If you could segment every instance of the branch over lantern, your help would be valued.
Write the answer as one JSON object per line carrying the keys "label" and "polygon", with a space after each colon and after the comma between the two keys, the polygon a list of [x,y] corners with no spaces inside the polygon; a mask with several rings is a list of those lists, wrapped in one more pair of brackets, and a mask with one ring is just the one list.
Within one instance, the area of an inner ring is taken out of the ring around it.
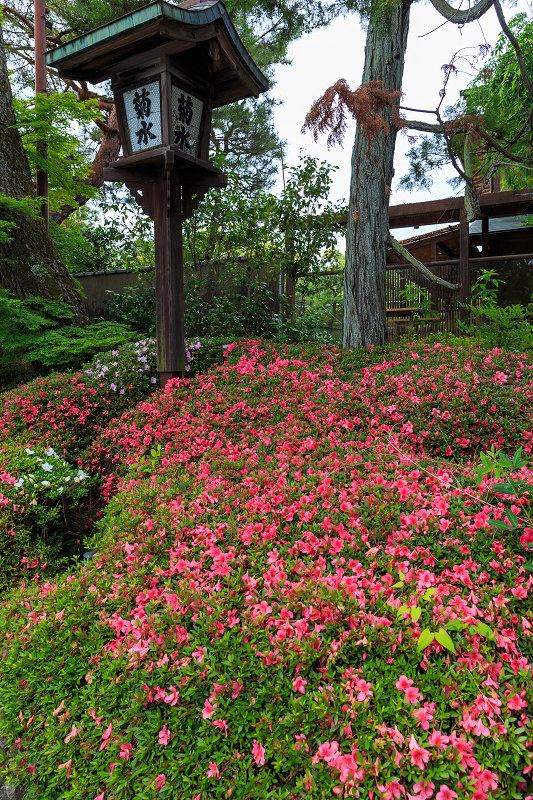
{"label": "branch over lantern", "polygon": [[159,0],[62,45],[46,54],[47,65],[57,68],[60,76],[95,84],[109,79],[114,94],[123,148],[123,156],[104,170],[104,180],[123,182],[143,209],[155,222],[156,318],[158,366],[162,387],[170,377],[183,376],[185,368],[182,221],[189,216],[210,187],[225,187],[226,176],[209,161],[209,141],[213,109],[266,91],[269,83],[253,61],[241,41],[221,0],[188,0],[178,6]]}

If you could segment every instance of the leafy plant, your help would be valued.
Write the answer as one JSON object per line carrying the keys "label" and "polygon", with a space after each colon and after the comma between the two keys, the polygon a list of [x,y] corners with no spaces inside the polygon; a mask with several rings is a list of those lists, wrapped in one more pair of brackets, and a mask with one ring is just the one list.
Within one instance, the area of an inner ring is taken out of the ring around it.
{"label": "leafy plant", "polygon": [[31,517],[39,531],[40,535],[45,536],[51,525],[61,517],[66,521],[67,506],[78,505],[81,498],[88,493],[90,486],[88,474],[81,469],[72,466],[51,447],[39,452],[26,447],[15,453],[7,465],[10,472],[18,476],[14,483],[3,483],[2,494],[6,497],[11,497],[14,505],[22,510],[22,514]]}
{"label": "leafy plant", "polygon": [[[75,198],[81,193],[88,197],[94,195],[96,189],[82,182],[90,173],[92,157],[90,150],[81,148],[79,137],[73,127],[73,123],[86,127],[92,124],[99,116],[95,99],[80,102],[72,92],[51,93],[32,95],[22,98],[13,98],[18,127],[28,159],[33,170],[40,169],[46,170],[49,177],[50,189],[49,202],[52,209],[59,210],[62,205],[75,203]],[[40,152],[38,142],[47,142],[47,153],[46,157]]]}
{"label": "leafy plant", "polygon": [[33,198],[24,198],[19,200],[8,196],[0,192],[0,207],[3,217],[8,217],[0,220],[0,242],[5,242],[12,239],[11,234],[16,223],[9,220],[10,213],[17,214],[23,214],[31,217],[35,217],[37,213],[36,207],[37,201]]}
{"label": "leafy plant", "polygon": [[15,297],[6,290],[0,289],[0,378],[4,386],[12,382],[61,368],[65,369],[79,367],[96,352],[109,349],[132,339],[135,334],[125,326],[110,322],[98,322],[83,327],[75,324],[75,311],[66,302],[33,298],[24,300]]}
{"label": "leafy plant", "polygon": [[470,312],[471,322],[461,326],[485,341],[489,346],[524,349],[533,346],[533,329],[528,318],[532,309],[518,304],[502,307],[498,305],[497,299],[498,287],[502,282],[498,277],[498,273],[494,270],[483,270],[472,288],[472,301],[464,306]]}
{"label": "leafy plant", "polygon": [[[498,481],[502,476],[508,478],[502,483],[491,483],[489,491],[514,497],[516,502],[520,503],[525,499],[529,500],[533,493],[533,484],[528,480],[513,478],[512,475],[529,464],[523,457],[523,447],[518,448],[511,458],[501,451],[496,451],[493,446],[488,452],[480,454],[481,465],[476,470],[478,482],[481,483],[484,477],[493,472]],[[500,531],[508,533],[523,531],[519,541],[527,548],[533,549],[533,519],[529,511],[522,506],[524,520],[520,522],[515,512],[509,508],[505,509],[506,519],[499,518],[490,520],[490,524]],[[533,571],[533,562],[525,563],[524,568]]]}

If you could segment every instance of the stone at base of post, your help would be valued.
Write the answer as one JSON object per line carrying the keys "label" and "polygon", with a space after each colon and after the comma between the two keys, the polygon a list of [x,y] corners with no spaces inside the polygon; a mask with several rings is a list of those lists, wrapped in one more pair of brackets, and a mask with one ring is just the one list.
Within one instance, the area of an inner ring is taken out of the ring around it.
{"label": "stone at base of post", "polygon": [[183,372],[159,372],[160,382],[160,389],[164,390],[169,380],[176,378],[183,378]]}

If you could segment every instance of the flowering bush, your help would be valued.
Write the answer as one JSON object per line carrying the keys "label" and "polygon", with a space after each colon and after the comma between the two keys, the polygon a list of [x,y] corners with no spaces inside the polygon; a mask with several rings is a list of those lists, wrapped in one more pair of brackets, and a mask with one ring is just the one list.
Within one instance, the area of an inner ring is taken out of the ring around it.
{"label": "flowering bush", "polygon": [[7,476],[7,480],[0,480],[0,488],[4,496],[11,498],[13,505],[24,513],[35,518],[36,524],[45,531],[50,524],[59,517],[61,513],[65,514],[65,503],[77,503],[89,491],[88,474],[81,469],[73,467],[56,453],[50,446],[40,455],[30,448],[26,448],[14,456],[10,463],[11,470],[19,476],[14,482]]}
{"label": "flowering bush", "polygon": [[[505,354],[449,351],[436,345],[403,348],[365,367],[353,382],[346,381],[350,359],[319,350],[305,360],[295,352],[251,342],[227,348],[227,363],[194,381],[177,381],[103,430],[92,452],[114,459],[123,477],[92,542],[93,560],[56,582],[36,583],[14,594],[1,610],[0,732],[13,743],[15,767],[30,796],[53,800],[119,800],[123,798],[322,798],[337,796],[379,799],[485,800],[532,797],[533,612],[529,598],[533,584],[519,530],[494,526],[511,511],[520,521],[530,502],[527,491],[512,502],[497,490],[496,475],[487,473],[478,485],[471,464],[435,457],[443,418],[433,414],[430,435],[422,437],[417,407],[443,391],[435,407],[443,413],[465,399],[465,386],[476,388],[473,372],[493,389],[494,428],[479,428],[480,447],[510,431],[517,439],[519,418],[512,400],[528,396],[532,366]],[[412,431],[407,431],[407,388],[397,397],[403,375],[416,416]],[[509,478],[532,483],[533,471],[524,463]],[[531,428],[531,404],[520,408],[526,434]],[[493,380],[506,362],[510,385]],[[387,380],[396,411],[387,410],[384,386]],[[148,453],[150,474],[138,466]],[[451,382],[442,364],[454,367]]]}
{"label": "flowering bush", "polygon": [[[109,394],[128,395],[131,404],[131,396],[141,397],[151,393],[158,387],[158,382],[155,339],[146,338],[110,352],[96,356],[85,368],[84,375],[89,385],[102,389]],[[185,344],[185,372],[190,376],[209,369],[214,363],[223,362],[223,345],[227,339],[205,338],[188,340]]]}

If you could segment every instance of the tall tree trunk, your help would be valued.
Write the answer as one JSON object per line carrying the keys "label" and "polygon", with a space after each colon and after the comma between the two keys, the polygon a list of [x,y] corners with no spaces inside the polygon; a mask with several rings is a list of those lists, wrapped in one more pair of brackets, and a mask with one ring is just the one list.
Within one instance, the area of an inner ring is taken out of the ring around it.
{"label": "tall tree trunk", "polygon": [[[21,298],[37,296],[49,299],[63,299],[75,308],[80,319],[84,318],[82,299],[73,279],[62,262],[54,244],[41,218],[35,218],[28,214],[7,211],[0,202],[0,218],[16,224],[9,232],[11,239],[7,242],[0,242],[0,287],[6,289]],[[34,188],[30,169],[19,132],[16,128],[11,89],[8,78],[7,67],[1,27],[0,28],[0,192],[16,200],[34,196]]]}
{"label": "tall tree trunk", "polygon": [[[348,221],[344,286],[343,348],[384,344],[386,332],[385,292],[386,258],[389,230],[388,211],[396,136],[397,132],[391,124],[389,134],[382,131],[369,140],[358,124],[352,153],[350,197]],[[409,22],[410,0],[403,0],[392,6],[385,17],[381,15],[369,21],[365,52],[365,61],[362,84],[372,81],[381,81],[386,92],[401,91]],[[386,121],[390,122],[390,108],[383,112]]]}

